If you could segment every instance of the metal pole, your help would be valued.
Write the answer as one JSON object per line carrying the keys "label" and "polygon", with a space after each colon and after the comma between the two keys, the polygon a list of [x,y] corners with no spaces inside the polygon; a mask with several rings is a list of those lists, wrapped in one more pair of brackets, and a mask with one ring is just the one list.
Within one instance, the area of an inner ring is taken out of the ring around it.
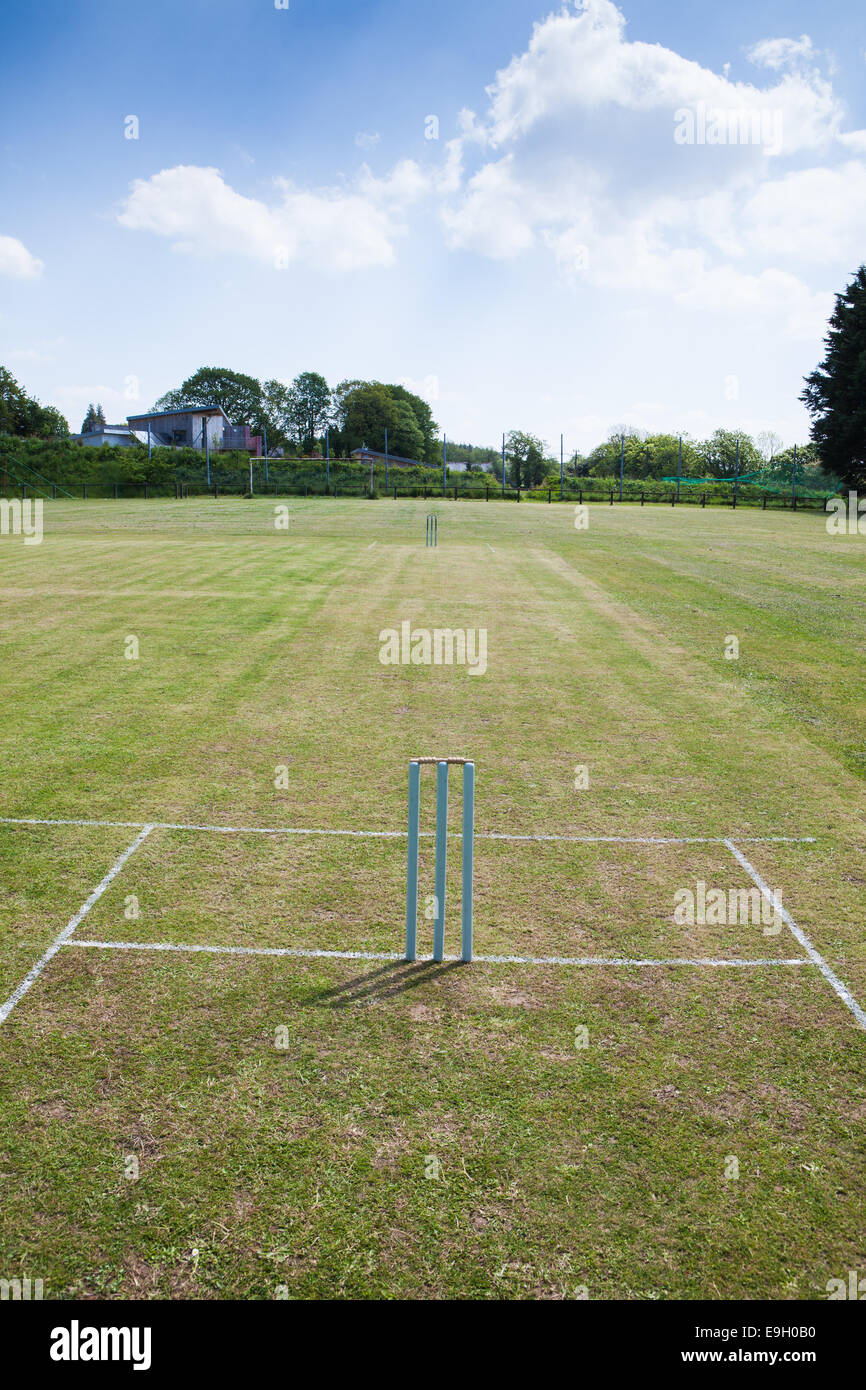
{"label": "metal pole", "polygon": [[473,950],[473,883],[474,835],[475,771],[475,766],[472,762],[464,764],[463,783],[462,869],[462,942],[461,959],[467,963],[472,960]]}
{"label": "metal pole", "polygon": [[267,432],[265,427],[263,427],[264,441],[264,446],[265,480],[266,486],[269,481],[268,458]]}
{"label": "metal pole", "polygon": [[680,496],[682,461],[682,436],[679,437],[678,462],[677,487],[677,500],[679,501]]}
{"label": "metal pole", "polygon": [[210,467],[209,444],[209,437],[205,423],[204,427],[206,460],[206,470],[208,491],[210,489]]}
{"label": "metal pole", "polygon": [[564,437],[561,433],[561,459],[560,482],[560,500],[563,500],[564,492]]}
{"label": "metal pole", "polygon": [[795,492],[796,484],[797,452],[797,446],[794,445],[793,463],[792,470],[792,508],[794,503],[796,494]]}
{"label": "metal pole", "polygon": [[250,494],[251,498],[253,494],[253,456],[250,452]]}
{"label": "metal pole", "polygon": [[740,439],[738,434],[736,444],[735,474],[734,493],[734,507],[736,507],[738,494],[739,474],[739,461]]}
{"label": "metal pole", "polygon": [[151,427],[151,423],[152,422],[148,421],[148,461],[150,464],[152,457],[152,444]]}
{"label": "metal pole", "polygon": [[502,443],[502,495],[505,496],[505,481],[506,455],[505,436],[503,432]]}
{"label": "metal pole", "polygon": [[443,436],[443,496],[447,496],[447,436]]}
{"label": "metal pole", "polygon": [[385,432],[385,492],[388,493],[388,432],[386,427]]}
{"label": "metal pole", "polygon": [[326,426],[326,434],[325,438],[326,448],[326,489],[329,494],[330,482],[330,465],[329,442],[329,426]]}
{"label": "metal pole", "polygon": [[409,802],[406,917],[406,960],[411,961],[416,960],[417,952],[418,871],[420,808],[420,765],[416,760],[409,763]]}
{"label": "metal pole", "polygon": [[623,489],[624,467],[624,435],[621,435],[621,448],[620,471],[620,477],[619,500],[623,501]]}
{"label": "metal pole", "polygon": [[437,765],[436,800],[435,853],[435,916],[434,923],[433,956],[434,961],[441,962],[444,957],[445,906],[447,853],[448,775],[448,762],[440,761]]}

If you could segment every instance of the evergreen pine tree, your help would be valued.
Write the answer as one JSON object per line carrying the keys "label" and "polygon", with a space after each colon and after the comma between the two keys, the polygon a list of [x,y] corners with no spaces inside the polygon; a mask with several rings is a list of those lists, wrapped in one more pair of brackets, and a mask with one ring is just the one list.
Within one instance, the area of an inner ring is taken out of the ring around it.
{"label": "evergreen pine tree", "polygon": [[843,293],[838,295],[825,342],[826,354],[820,366],[806,378],[806,388],[801,396],[812,418],[812,436],[825,471],[836,475],[853,488],[866,487],[866,266],[861,266],[851,283]]}

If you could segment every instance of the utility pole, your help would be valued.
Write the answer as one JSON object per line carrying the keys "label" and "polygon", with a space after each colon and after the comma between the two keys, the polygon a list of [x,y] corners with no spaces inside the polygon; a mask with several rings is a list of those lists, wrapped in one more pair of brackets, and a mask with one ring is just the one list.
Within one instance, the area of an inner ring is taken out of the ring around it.
{"label": "utility pole", "polygon": [[564,494],[564,437],[561,433],[561,441],[560,460],[561,464],[560,475],[560,500],[563,500]]}
{"label": "utility pole", "polygon": [[443,435],[443,496],[447,497],[447,436]]}
{"label": "utility pole", "polygon": [[792,473],[792,508],[794,504],[796,496],[796,481],[797,459],[797,447],[795,443],[794,447]]}
{"label": "utility pole", "polygon": [[388,432],[386,427],[385,432],[385,492],[387,496],[388,490]]}
{"label": "utility pole", "polygon": [[269,481],[268,458],[268,454],[267,433],[266,426],[263,426],[264,444],[265,479],[266,486]]}
{"label": "utility pole", "polygon": [[502,441],[502,495],[504,498],[505,492],[506,455],[505,434],[503,432]]}
{"label": "utility pole", "polygon": [[620,469],[620,477],[619,500],[623,501],[624,469],[624,435],[621,433],[621,446]]}
{"label": "utility pole", "polygon": [[677,502],[680,498],[681,477],[682,469],[682,436],[679,437],[678,458],[677,489]]}
{"label": "utility pole", "polygon": [[326,425],[325,443],[326,447],[326,490],[329,494],[330,478],[330,465],[329,442],[329,425]]}

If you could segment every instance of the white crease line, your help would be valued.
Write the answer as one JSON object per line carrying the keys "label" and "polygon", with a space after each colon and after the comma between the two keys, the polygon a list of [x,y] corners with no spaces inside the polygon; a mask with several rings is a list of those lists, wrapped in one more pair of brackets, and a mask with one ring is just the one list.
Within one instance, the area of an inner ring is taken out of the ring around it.
{"label": "white crease line", "polygon": [[153,828],[160,828],[158,823],[130,822],[121,822],[106,820],[63,819],[19,818],[0,817],[0,824],[13,825],[66,826],[142,829],[148,823]]}
{"label": "white crease line", "polygon": [[[201,953],[322,959],[405,961],[405,956],[398,953],[292,948],[262,948],[238,946],[102,941],[74,939],[64,943],[74,947],[113,950],[137,950],[184,953]],[[574,958],[553,956],[545,957],[486,955],[473,956],[473,962],[485,964],[523,965],[669,967],[709,966],[722,967],[809,966],[810,960],[795,958],[740,959],[684,958],[665,959],[590,957]],[[443,960],[450,963],[462,959],[455,955],[446,955]],[[431,962],[433,957],[418,957],[418,961]]]}
{"label": "white crease line", "polygon": [[496,553],[493,547],[487,543],[487,548],[489,548],[490,549],[492,553]]}
{"label": "white crease line", "polygon": [[777,898],[754,867],[730,839],[725,842],[729,850],[750,876],[765,898],[774,908],[786,923],[793,936],[805,950],[813,964],[818,968],[833,990],[855,1017],[862,1028],[866,1030],[866,1014],[848,989],[835,974],[787,910]]}
{"label": "white crease line", "polygon": [[371,549],[375,547],[377,543],[378,542],[374,541],[366,548]]}
{"label": "white crease line", "polygon": [[15,1007],[31,987],[60,948],[68,942],[80,923],[107,889],[129,859],[155,827],[151,823],[144,826],[138,836],[121,854],[97,887],[64,928],[41,958],[34,966],[12,994],[0,1008],[0,1026],[4,1023]]}
{"label": "white crease line", "polygon": [[[24,825],[120,828],[185,831],[206,833],[317,836],[406,839],[407,831],[362,830],[280,827],[227,826],[204,824],[146,822],[121,822],[105,820],[22,818],[0,817],[0,825]],[[640,837],[618,836],[582,836],[551,834],[520,834],[489,832],[476,832],[475,839],[506,841],[667,845],[690,844],[731,844],[728,837]],[[768,836],[736,836],[740,843],[789,843],[793,844],[816,843],[816,837]],[[460,832],[451,832],[449,838],[462,839]],[[420,832],[431,837],[435,832]]]}
{"label": "white crease line", "polygon": [[213,945],[193,945],[169,943],[154,943],[78,940],[69,941],[64,943],[74,947],[119,950],[141,950],[167,952],[198,953],[313,958],[327,958],[357,960],[374,960],[397,961],[406,958],[398,953],[385,953],[315,949],[275,948],[265,948]]}

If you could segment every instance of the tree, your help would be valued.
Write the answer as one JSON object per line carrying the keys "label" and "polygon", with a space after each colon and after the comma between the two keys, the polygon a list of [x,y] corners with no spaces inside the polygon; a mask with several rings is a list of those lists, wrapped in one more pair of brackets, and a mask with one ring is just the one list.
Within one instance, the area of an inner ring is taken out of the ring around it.
{"label": "tree", "polygon": [[756,437],[756,445],[766,463],[770,464],[780,452],[784,442],[781,436],[770,430],[766,430],[758,433]]}
{"label": "tree", "polygon": [[763,465],[762,458],[750,436],[719,428],[709,439],[698,444],[696,452],[707,475],[732,480],[738,472],[740,476],[744,474],[759,471]]}
{"label": "tree", "polygon": [[93,403],[90,403],[80,431],[81,434],[87,434],[96,432],[106,424],[103,408],[100,403],[96,408]]}
{"label": "tree", "polygon": [[394,430],[396,421],[394,406],[386,387],[380,383],[367,382],[355,385],[340,397],[340,440],[347,453],[365,444],[376,450],[384,450],[385,430],[389,429],[389,437]]}
{"label": "tree", "polygon": [[231,425],[246,425],[258,431],[264,422],[261,384],[255,378],[223,368],[202,367],[177,389],[168,392],[153,404],[153,411],[164,411],[189,407],[220,406],[225,412]]}
{"label": "tree", "polygon": [[433,417],[431,408],[427,401],[400,385],[389,384],[385,388],[397,406],[404,404],[410,407],[423,440],[419,450],[406,455],[430,464],[438,462],[439,452],[439,428]]}
{"label": "tree", "polygon": [[542,482],[547,473],[547,466],[544,455],[544,442],[532,435],[519,431],[512,431],[507,437],[507,455],[510,460],[511,481],[516,488],[527,488],[535,486]]}
{"label": "tree", "polygon": [[42,406],[35,398],[29,397],[14,377],[6,368],[0,367],[0,432],[20,437],[32,437],[48,439],[68,439],[69,429],[66,419],[55,408]]}
{"label": "tree", "polygon": [[801,396],[812,418],[811,434],[819,452],[824,469],[839,476],[848,485],[857,488],[866,486],[866,265],[862,265],[845,291],[837,296],[825,341],[826,351],[822,363],[805,379],[806,387]]}
{"label": "tree", "polygon": [[312,453],[318,436],[328,422],[331,403],[331,391],[324,377],[316,372],[303,372],[295,378],[289,391],[289,404],[288,417],[291,421],[296,439],[303,452]]}
{"label": "tree", "polygon": [[335,427],[335,445],[348,453],[364,444],[378,451],[384,450],[387,429],[389,453],[428,463],[439,462],[440,448],[437,436],[438,428],[428,404],[402,386],[372,381],[348,380],[340,383],[332,394],[332,420]]}
{"label": "tree", "polygon": [[263,425],[267,428],[269,452],[276,447],[284,447],[294,440],[294,431],[291,416],[290,388],[276,379],[270,379],[262,384],[262,407]]}

